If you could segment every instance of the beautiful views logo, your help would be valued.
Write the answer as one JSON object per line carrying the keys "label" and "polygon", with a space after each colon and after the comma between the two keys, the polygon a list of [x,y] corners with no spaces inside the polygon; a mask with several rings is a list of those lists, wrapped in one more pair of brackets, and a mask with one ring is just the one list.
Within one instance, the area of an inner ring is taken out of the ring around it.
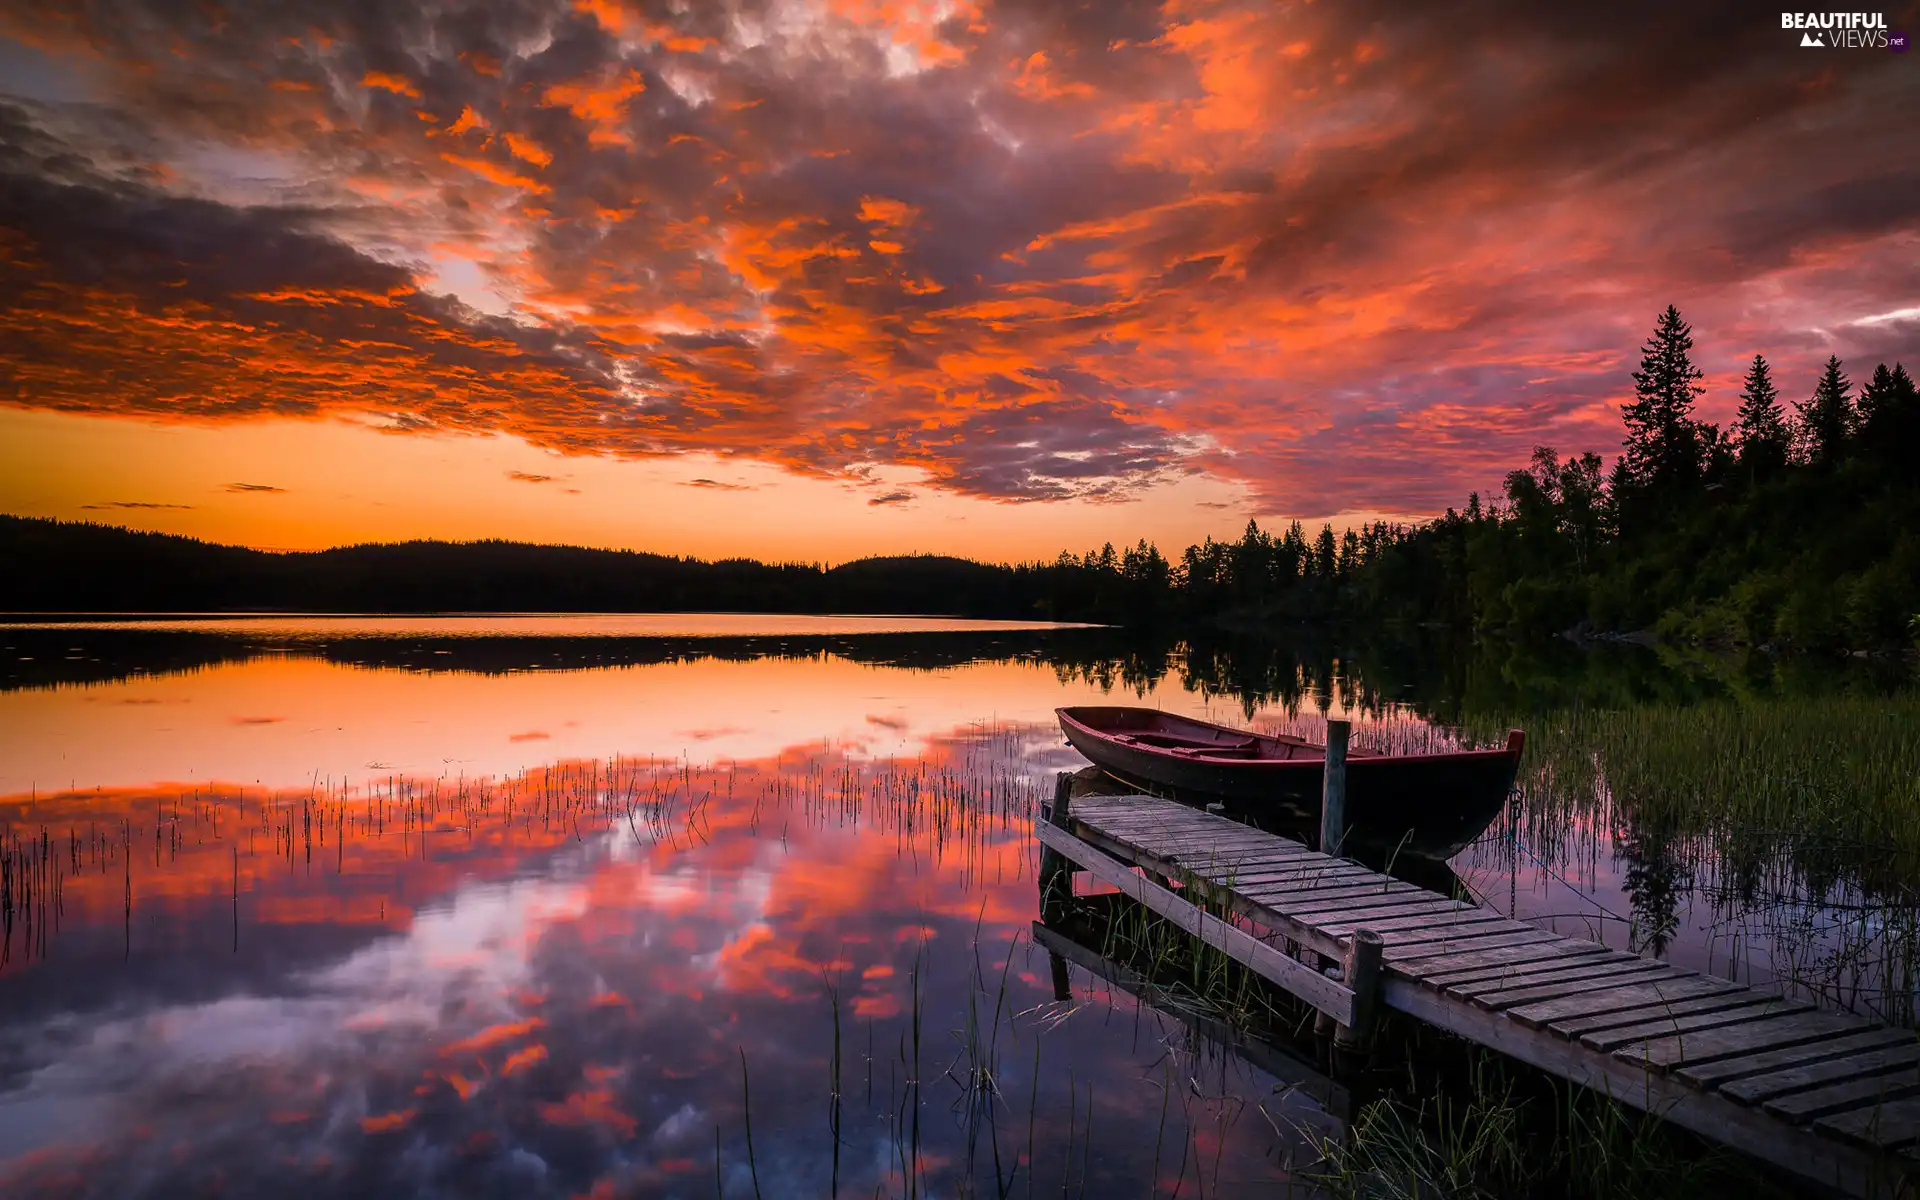
{"label": "beautiful views logo", "polygon": [[1804,48],[1890,48],[1900,51],[1906,49],[1907,41],[1903,33],[1890,36],[1884,13],[1834,12],[1830,13],[1782,13],[1782,29],[1802,31],[1800,46]]}

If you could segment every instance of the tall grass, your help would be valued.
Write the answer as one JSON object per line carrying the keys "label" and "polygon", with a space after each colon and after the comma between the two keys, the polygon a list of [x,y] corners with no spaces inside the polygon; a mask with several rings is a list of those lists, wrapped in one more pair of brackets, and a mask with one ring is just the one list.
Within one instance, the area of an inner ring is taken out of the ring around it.
{"label": "tall grass", "polygon": [[1405,1086],[1365,1104],[1340,1137],[1319,1137],[1320,1164],[1305,1173],[1322,1194],[1344,1200],[1426,1200],[1431,1197],[1494,1200],[1523,1196],[1558,1196],[1576,1200],[1633,1197],[1643,1200],[1737,1194],[1752,1200],[1795,1194],[1791,1185],[1774,1181],[1732,1155],[1714,1149],[1649,1114],[1629,1110],[1595,1092],[1556,1080],[1542,1088],[1535,1079],[1519,1079],[1497,1058],[1479,1051],[1456,1086],[1438,1089]]}
{"label": "tall grass", "polygon": [[1517,797],[1486,849],[1536,860],[1550,871],[1577,874],[1609,858],[1624,866],[1628,888],[1643,902],[1631,916],[1638,941],[1658,946],[1672,930],[1676,906],[1694,897],[1708,906],[1714,937],[1724,939],[1728,953],[1760,951],[1782,981],[1828,1003],[1912,1025],[1920,969],[1920,696],[1834,696],[1566,712],[1533,721]]}

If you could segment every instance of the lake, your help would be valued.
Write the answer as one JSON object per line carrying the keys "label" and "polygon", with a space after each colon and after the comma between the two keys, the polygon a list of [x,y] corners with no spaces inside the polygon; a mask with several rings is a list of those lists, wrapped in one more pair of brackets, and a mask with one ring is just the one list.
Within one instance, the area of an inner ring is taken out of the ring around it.
{"label": "lake", "polygon": [[1441,872],[1481,902],[1547,926],[1911,1024],[1919,715],[1896,671],[1668,659],[1632,648],[1525,655],[1413,645],[1339,651],[1242,638],[1152,639],[1112,630],[897,618],[673,617],[224,618],[0,625],[0,833],[8,866],[0,1035],[0,1192],[12,1194],[915,1195],[1308,1194],[1344,1115],[1319,1078],[1264,1042],[1234,1049],[1203,1018],[1070,965],[1061,1000],[1053,957],[1035,944],[1037,854],[1029,826],[1056,773],[1085,764],[1058,736],[1055,706],[1116,701],[1309,734],[1329,715],[1354,717],[1359,737],[1494,741],[1514,722],[1534,738],[1520,795]]}

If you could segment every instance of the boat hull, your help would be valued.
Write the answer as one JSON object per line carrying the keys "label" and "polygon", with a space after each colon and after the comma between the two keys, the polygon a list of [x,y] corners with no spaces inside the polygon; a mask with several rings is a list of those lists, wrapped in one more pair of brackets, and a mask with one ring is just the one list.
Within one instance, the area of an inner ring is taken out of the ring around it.
{"label": "boat hull", "polygon": [[[1269,829],[1279,825],[1316,831],[1324,777],[1324,747],[1294,739],[1272,738],[1141,709],[1073,708],[1058,710],[1068,743],[1109,775],[1144,792],[1193,803],[1219,803]],[[1400,847],[1432,857],[1449,857],[1477,837],[1502,809],[1515,777],[1525,737],[1515,730],[1504,749],[1424,755],[1350,755],[1347,764],[1347,838],[1379,847]]]}

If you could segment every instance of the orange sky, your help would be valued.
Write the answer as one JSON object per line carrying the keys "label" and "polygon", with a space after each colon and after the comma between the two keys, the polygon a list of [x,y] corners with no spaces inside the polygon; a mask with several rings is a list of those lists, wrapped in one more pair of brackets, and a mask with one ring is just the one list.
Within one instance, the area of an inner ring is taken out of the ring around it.
{"label": "orange sky", "polygon": [[1715,6],[1482,6],[1446,14],[1371,5],[931,3],[763,0],[684,6],[612,0],[454,0],[423,6],[193,4],[122,0],[67,14],[0,2],[0,511],[96,519],[287,549],[374,538],[507,536],[708,555],[826,558],[921,550],[1018,559],[1146,536],[1170,547],[1262,519],[1425,516],[1493,484],[1537,443],[1611,451],[1636,346],[1669,301],[1693,321],[1710,388],[1702,411],[1724,421],[1745,359],[1764,351],[1791,399],[1829,352],[1862,370],[1920,352],[1920,156],[1897,114],[1920,107],[1920,59],[1863,49],[1803,50],[1771,13],[1731,17]]}

